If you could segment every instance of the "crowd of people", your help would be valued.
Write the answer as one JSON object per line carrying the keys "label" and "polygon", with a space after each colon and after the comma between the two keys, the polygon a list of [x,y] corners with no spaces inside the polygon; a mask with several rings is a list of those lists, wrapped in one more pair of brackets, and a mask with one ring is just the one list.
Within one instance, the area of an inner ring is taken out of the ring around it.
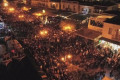
{"label": "crowd of people", "polygon": [[[31,54],[35,60],[36,65],[39,67],[38,71],[42,70],[46,75],[48,79],[49,80],[102,80],[106,75],[108,71],[109,73],[109,77],[115,78],[115,80],[119,80],[120,78],[119,73],[120,75],[120,68],[119,70],[120,64],[120,60],[119,56],[120,54],[115,52],[108,48],[104,48],[100,45],[96,47],[95,46],[93,41],[89,40],[79,36],[72,34],[66,33],[59,28],[61,27],[57,25],[58,29],[56,29],[55,24],[56,23],[51,23],[56,21],[56,18],[52,19],[50,17],[50,20],[54,20],[48,25],[43,25],[46,26],[48,28],[48,26],[52,26],[48,29],[52,29],[51,33],[53,32],[58,36],[54,38],[53,35],[48,36],[50,37],[44,38],[35,38],[35,35],[38,34],[40,28],[39,24],[34,25],[36,21],[32,23],[33,22],[28,23],[24,22],[25,21],[18,23],[20,22],[8,23],[12,26],[13,32],[13,33],[22,45],[24,49],[28,54],[25,55],[27,55]],[[71,60],[62,61],[61,58],[62,57],[63,57],[68,54],[71,54],[72,56]],[[71,64],[75,66],[78,66],[78,70],[72,70],[68,71],[69,67]],[[63,34],[58,33],[60,32],[63,32]],[[20,35],[15,35],[16,34],[22,34]],[[57,20],[59,23],[58,17]],[[50,40],[53,39],[54,39],[54,41]],[[75,36],[71,36],[71,34],[73,35]],[[22,38],[20,37],[23,36]]]}
{"label": "crowd of people", "polygon": [[[69,38],[68,40],[62,39],[64,40],[60,39],[60,40],[58,43],[54,42],[44,41],[44,42],[38,39],[35,39],[28,43],[29,47],[31,47],[30,49],[34,51],[31,51],[34,56],[35,59],[37,64],[39,65],[46,74],[49,78],[49,79],[68,80],[97,80],[101,78],[102,79],[105,75],[108,70],[110,71],[110,77],[114,77],[115,79],[115,80],[119,79],[119,66],[120,66],[119,61],[119,54],[113,53],[113,51],[111,49],[107,48],[103,48],[100,46],[94,47],[94,43],[90,40],[88,40],[78,36],[74,37],[76,38]],[[67,55],[66,54],[66,52],[71,54],[73,55],[72,62],[71,60],[69,64],[67,64],[66,63],[61,61],[61,56]],[[78,67],[83,69],[76,72],[72,71],[71,72],[67,72],[67,65],[68,67],[70,63],[71,64],[78,66],[80,66]],[[75,74],[73,77],[73,72],[76,73],[76,77]],[[116,72],[117,70],[118,72]],[[79,76],[78,74],[79,72]]]}

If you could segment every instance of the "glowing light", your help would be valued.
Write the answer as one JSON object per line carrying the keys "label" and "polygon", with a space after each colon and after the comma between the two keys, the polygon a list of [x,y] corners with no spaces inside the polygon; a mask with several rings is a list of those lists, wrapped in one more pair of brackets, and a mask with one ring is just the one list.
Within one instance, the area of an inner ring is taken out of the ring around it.
{"label": "glowing light", "polygon": [[68,59],[72,58],[72,55],[67,55],[67,57]]}
{"label": "glowing light", "polygon": [[11,50],[12,53],[15,53],[15,50]]}
{"label": "glowing light", "polygon": [[6,1],[4,4],[4,7],[7,7],[8,5],[8,3]]}
{"label": "glowing light", "polygon": [[47,11],[43,10],[41,11],[44,13]]}
{"label": "glowing light", "polygon": [[34,15],[38,16],[38,17],[43,15],[40,13],[36,13]]}
{"label": "glowing light", "polygon": [[31,8],[24,7],[23,8],[24,11],[27,11]]}
{"label": "glowing light", "polygon": [[51,3],[54,5],[55,5],[55,3]]}
{"label": "glowing light", "polygon": [[72,31],[72,27],[70,26],[66,26],[62,28],[64,29],[62,30],[68,31]]}
{"label": "glowing light", "polygon": [[22,18],[24,17],[24,15],[20,15],[17,17]]}
{"label": "glowing light", "polygon": [[47,30],[44,30],[40,31],[40,33],[41,36],[45,36],[49,33],[48,32]]}
{"label": "glowing light", "polygon": [[9,8],[9,11],[12,12],[16,9],[13,8]]}
{"label": "glowing light", "polygon": [[60,59],[63,61],[65,61],[65,58],[63,57]]}

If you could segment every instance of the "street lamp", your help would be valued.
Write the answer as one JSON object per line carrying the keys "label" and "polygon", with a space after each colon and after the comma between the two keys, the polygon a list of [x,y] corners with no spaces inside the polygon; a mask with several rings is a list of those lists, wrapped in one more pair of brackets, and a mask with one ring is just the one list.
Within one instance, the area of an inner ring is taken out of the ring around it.
{"label": "street lamp", "polygon": [[48,31],[46,30],[42,30],[41,32],[40,30],[40,35],[44,37],[44,36],[48,35]]}
{"label": "street lamp", "polygon": [[60,59],[63,61],[65,61],[65,58],[63,57]]}
{"label": "street lamp", "polygon": [[5,0],[3,0],[3,3],[4,7],[8,7],[8,2]]}
{"label": "street lamp", "polygon": [[9,8],[9,11],[12,12],[16,9],[13,8]]}
{"label": "street lamp", "polygon": [[35,16],[39,17],[43,15],[40,13],[36,13],[33,15],[37,15]]}
{"label": "street lamp", "polygon": [[42,13],[45,13],[47,11],[43,10],[42,9]]}
{"label": "street lamp", "polygon": [[67,58],[70,59],[72,58],[72,55],[68,54],[70,55],[67,55]]}
{"label": "street lamp", "polygon": [[8,3],[6,2],[4,2],[4,7],[8,7]]}
{"label": "street lamp", "polygon": [[73,29],[73,27],[69,25],[67,26],[63,26],[63,30],[66,31],[72,31]]}
{"label": "street lamp", "polygon": [[27,11],[28,11],[32,8],[25,7],[25,5],[22,9],[22,10]]}
{"label": "street lamp", "polygon": [[61,60],[65,62],[67,62],[65,61],[72,58],[72,55],[68,54],[69,55],[65,55],[65,57],[62,57]]}
{"label": "street lamp", "polygon": [[19,15],[18,17],[20,18],[24,18],[24,15]]}

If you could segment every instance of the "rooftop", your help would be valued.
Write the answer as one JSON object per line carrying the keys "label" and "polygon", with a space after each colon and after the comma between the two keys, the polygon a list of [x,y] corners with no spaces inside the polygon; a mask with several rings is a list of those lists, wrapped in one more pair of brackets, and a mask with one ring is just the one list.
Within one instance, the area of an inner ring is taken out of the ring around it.
{"label": "rooftop", "polygon": [[[77,31],[77,35],[79,35],[80,36],[88,39],[93,40],[98,37],[101,36],[102,33],[101,33],[97,31],[91,30],[92,29],[82,28],[84,29],[79,29],[81,30]],[[88,34],[89,34],[89,35],[88,36]]]}
{"label": "rooftop", "polygon": [[95,6],[95,5],[102,6],[110,6],[115,5],[115,3],[109,2],[103,2],[105,1],[101,2],[96,1],[92,2],[80,2],[78,3],[82,5]]}
{"label": "rooftop", "polygon": [[105,22],[115,24],[120,25],[120,16],[116,16],[110,19],[106,19]]}
{"label": "rooftop", "polygon": [[[110,6],[115,5],[115,3],[108,1],[95,1],[91,2],[87,1],[73,0],[67,0],[69,2],[71,1],[77,3],[75,2],[79,2],[80,6],[81,5],[93,6],[97,5],[102,6]],[[61,0],[52,0],[50,1],[56,2],[60,2]],[[62,0],[62,1],[66,1],[66,0]]]}
{"label": "rooftop", "polygon": [[68,17],[69,18],[77,20],[84,20],[88,17],[90,17],[90,15],[85,15],[79,14],[75,14]]}
{"label": "rooftop", "polygon": [[120,11],[116,10],[111,10],[113,11],[106,11],[105,13],[117,15],[120,15]]}
{"label": "rooftop", "polygon": [[114,17],[114,15],[104,14],[96,16],[95,17],[91,17],[91,19],[97,20],[103,22],[107,20],[105,19],[110,19]]}

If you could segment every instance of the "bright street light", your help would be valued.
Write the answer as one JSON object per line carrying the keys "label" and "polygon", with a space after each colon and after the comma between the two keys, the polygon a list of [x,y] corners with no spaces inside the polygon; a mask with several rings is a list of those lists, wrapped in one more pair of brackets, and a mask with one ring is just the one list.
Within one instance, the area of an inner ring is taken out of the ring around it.
{"label": "bright street light", "polygon": [[24,15],[19,15],[18,17],[20,18],[24,18]]}
{"label": "bright street light", "polygon": [[44,13],[47,11],[43,10],[41,11]]}
{"label": "bright street light", "polygon": [[47,30],[44,30],[40,31],[40,33],[41,36],[45,36],[49,33],[48,32]]}
{"label": "bright street light", "polygon": [[73,29],[73,27],[68,25],[69,26],[64,26],[63,29],[65,31],[72,31]]}
{"label": "bright street light", "polygon": [[43,15],[40,13],[34,13],[33,15],[37,16],[38,17]]}
{"label": "bright street light", "polygon": [[67,60],[72,58],[72,55],[68,54],[69,55],[66,55],[60,59],[65,62],[67,61]]}
{"label": "bright street light", "polygon": [[6,1],[4,4],[4,7],[7,7],[8,5],[8,3]]}
{"label": "bright street light", "polygon": [[9,11],[12,12],[16,9],[13,8],[9,8]]}
{"label": "bright street light", "polygon": [[72,58],[72,55],[67,55],[67,57],[68,59]]}
{"label": "bright street light", "polygon": [[63,57],[60,59],[63,61],[65,61],[65,58]]}
{"label": "bright street light", "polygon": [[23,7],[22,10],[27,11],[31,8]]}

